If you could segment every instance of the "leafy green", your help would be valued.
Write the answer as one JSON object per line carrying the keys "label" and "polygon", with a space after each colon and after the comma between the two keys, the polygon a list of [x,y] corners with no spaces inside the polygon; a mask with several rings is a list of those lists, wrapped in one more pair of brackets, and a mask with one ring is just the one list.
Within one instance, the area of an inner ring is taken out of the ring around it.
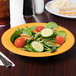
{"label": "leafy green", "polygon": [[46,42],[45,45],[47,45],[47,46],[52,48],[54,51],[56,48],[56,46],[48,42]]}
{"label": "leafy green", "polygon": [[33,52],[32,48],[31,50],[31,46],[32,45],[28,44],[24,46],[24,49],[28,51]]}
{"label": "leafy green", "polygon": [[14,43],[15,39],[19,37],[21,32],[17,30],[12,34],[12,35],[10,39],[11,42]]}
{"label": "leafy green", "polygon": [[54,40],[49,40],[53,43],[56,43],[55,40],[54,38]]}
{"label": "leafy green", "polygon": [[46,41],[48,41],[52,39],[49,37],[45,38],[42,38]]}
{"label": "leafy green", "polygon": [[24,29],[23,28],[21,29],[17,28],[17,29],[12,35],[10,39],[11,42],[14,43],[15,39],[19,37],[20,37],[20,35]]}
{"label": "leafy green", "polygon": [[48,46],[46,48],[46,50],[49,52],[54,52],[52,51],[56,50],[56,46],[48,42],[44,42],[44,45]]}
{"label": "leafy green", "polygon": [[22,33],[23,34],[32,36],[32,29],[30,28],[26,28],[28,29],[24,29]]}
{"label": "leafy green", "polygon": [[32,30],[37,28],[35,27],[37,26],[28,27],[27,25],[25,30],[24,28],[20,29],[18,28],[12,35],[10,39],[11,42],[14,43],[15,39],[19,37],[20,37],[21,32],[23,34],[24,34],[32,36]]}
{"label": "leafy green", "polygon": [[27,44],[32,42],[33,41],[33,37],[31,37],[31,39],[27,40],[26,44],[27,42]]}
{"label": "leafy green", "polygon": [[57,29],[57,24],[54,22],[50,22],[48,23],[43,27],[53,29]]}
{"label": "leafy green", "polygon": [[61,36],[65,38],[66,38],[66,32],[64,31],[57,31],[56,34],[57,32],[57,36]]}
{"label": "leafy green", "polygon": [[35,39],[39,37],[41,34],[40,33],[36,33],[35,35]]}
{"label": "leafy green", "polygon": [[24,29],[25,28],[19,29],[18,27],[18,32],[22,33],[22,32]]}
{"label": "leafy green", "polygon": [[33,30],[37,29],[36,28],[36,26],[29,27]]}
{"label": "leafy green", "polygon": [[48,46],[44,45],[45,49],[45,51],[49,52],[53,52],[54,51],[50,48]]}
{"label": "leafy green", "polygon": [[35,27],[37,26],[33,26],[31,27],[25,27],[27,28],[23,30],[22,34],[28,35],[32,36],[32,30],[37,28]]}
{"label": "leafy green", "polygon": [[42,40],[42,37],[38,37],[36,40],[37,42],[38,40],[38,42]]}

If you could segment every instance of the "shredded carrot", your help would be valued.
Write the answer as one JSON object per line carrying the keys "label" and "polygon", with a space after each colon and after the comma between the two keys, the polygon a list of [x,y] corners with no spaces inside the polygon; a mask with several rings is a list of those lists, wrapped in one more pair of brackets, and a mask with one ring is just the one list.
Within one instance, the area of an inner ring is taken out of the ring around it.
{"label": "shredded carrot", "polygon": [[36,33],[36,30],[31,31],[34,33]]}
{"label": "shredded carrot", "polygon": [[19,35],[26,40],[28,40],[33,36],[30,37],[29,35],[21,34]]}
{"label": "shredded carrot", "polygon": [[29,40],[31,38],[29,37],[23,37],[27,40]]}
{"label": "shredded carrot", "polygon": [[20,34],[21,37],[24,37],[22,36],[24,35]]}
{"label": "shredded carrot", "polygon": [[53,29],[53,32],[57,31],[55,30],[57,29]]}
{"label": "shredded carrot", "polygon": [[50,41],[48,42],[56,46],[60,46],[61,45],[53,43]]}
{"label": "shredded carrot", "polygon": [[21,36],[25,36],[30,37],[29,35],[21,34],[19,35]]}

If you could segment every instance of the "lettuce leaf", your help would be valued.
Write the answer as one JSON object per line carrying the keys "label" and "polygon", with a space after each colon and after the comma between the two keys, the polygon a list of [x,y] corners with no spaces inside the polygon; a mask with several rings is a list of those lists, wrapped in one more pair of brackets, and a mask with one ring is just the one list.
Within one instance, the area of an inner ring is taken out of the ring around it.
{"label": "lettuce leaf", "polygon": [[10,39],[11,42],[14,43],[15,39],[19,37],[20,37],[20,35],[24,29],[23,28],[21,29],[17,28],[17,29],[12,35]]}
{"label": "lettuce leaf", "polygon": [[24,29],[22,33],[23,34],[32,36],[32,29],[30,28],[26,28],[28,29]]}
{"label": "lettuce leaf", "polygon": [[27,27],[27,28],[23,30],[22,34],[28,35],[32,36],[32,30],[37,28],[35,27],[37,26],[33,26],[31,27]]}
{"label": "lettuce leaf", "polygon": [[48,52],[52,52],[56,50],[56,46],[48,42],[44,42],[44,46],[46,51]]}
{"label": "lettuce leaf", "polygon": [[66,32],[64,31],[57,31],[56,34],[57,32],[57,36],[61,36],[65,38],[66,38]]}
{"label": "lettuce leaf", "polygon": [[53,29],[57,29],[57,24],[54,22],[50,22],[48,23],[43,27]]}
{"label": "lettuce leaf", "polygon": [[15,39],[19,37],[21,32],[20,32],[16,30],[13,34],[10,39],[11,42],[14,43]]}

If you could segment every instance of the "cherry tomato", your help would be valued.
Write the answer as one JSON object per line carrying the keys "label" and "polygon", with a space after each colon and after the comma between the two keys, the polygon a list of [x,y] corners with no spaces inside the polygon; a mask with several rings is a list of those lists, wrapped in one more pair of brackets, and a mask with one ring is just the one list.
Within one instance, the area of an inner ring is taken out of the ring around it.
{"label": "cherry tomato", "polygon": [[37,26],[36,29],[37,32],[41,32],[42,29],[44,29],[44,26]]}
{"label": "cherry tomato", "polygon": [[19,37],[14,41],[14,45],[18,48],[23,48],[24,44],[25,46],[26,40],[24,38],[20,37]]}
{"label": "cherry tomato", "polygon": [[56,43],[61,45],[62,44],[64,43],[65,39],[61,36],[57,36],[55,40]]}

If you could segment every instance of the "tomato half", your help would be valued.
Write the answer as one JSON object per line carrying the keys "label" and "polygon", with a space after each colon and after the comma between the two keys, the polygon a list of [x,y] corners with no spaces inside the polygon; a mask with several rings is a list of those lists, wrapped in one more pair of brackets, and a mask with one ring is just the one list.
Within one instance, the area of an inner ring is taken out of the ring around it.
{"label": "tomato half", "polygon": [[37,26],[36,29],[37,32],[41,32],[42,29],[44,29],[44,26]]}
{"label": "tomato half", "polygon": [[57,36],[55,40],[56,43],[61,45],[62,44],[64,43],[65,39],[61,36]]}
{"label": "tomato half", "polygon": [[26,42],[26,40],[24,39],[25,38],[19,37],[14,41],[14,45],[18,48],[23,48]]}

